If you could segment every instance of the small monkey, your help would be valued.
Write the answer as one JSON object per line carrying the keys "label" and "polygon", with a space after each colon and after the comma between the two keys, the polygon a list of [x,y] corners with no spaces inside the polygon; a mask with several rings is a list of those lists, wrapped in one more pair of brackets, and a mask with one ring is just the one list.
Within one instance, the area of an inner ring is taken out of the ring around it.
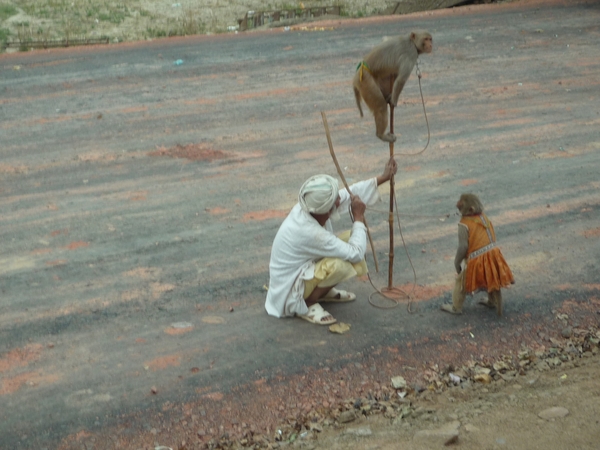
{"label": "small monkey", "polygon": [[372,49],[358,66],[353,82],[353,87],[356,101],[361,117],[363,117],[361,98],[373,113],[376,126],[376,136],[386,142],[396,142],[396,135],[386,132],[388,125],[388,103],[397,106],[399,96],[415,65],[420,54],[432,52],[432,35],[425,31],[411,32],[408,36],[389,39]]}
{"label": "small monkey", "polygon": [[[456,206],[462,216],[458,226],[458,246],[454,263],[457,274],[455,287],[452,296],[452,304],[443,304],[441,310],[454,314],[461,314],[466,295],[481,290],[487,291],[489,299],[478,302],[489,308],[496,309],[498,316],[502,316],[502,301],[501,288],[514,284],[514,279],[511,271],[496,243],[496,238],[494,228],[487,216],[483,212],[483,206],[477,195],[466,193],[461,195]],[[462,261],[466,261],[466,269],[462,269]]]}

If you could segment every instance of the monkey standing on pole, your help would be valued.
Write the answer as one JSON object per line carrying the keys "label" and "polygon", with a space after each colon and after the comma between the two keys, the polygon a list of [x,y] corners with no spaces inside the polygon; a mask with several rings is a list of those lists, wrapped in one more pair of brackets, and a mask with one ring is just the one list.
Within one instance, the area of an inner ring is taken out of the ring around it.
{"label": "monkey standing on pole", "polygon": [[353,82],[353,87],[357,105],[362,118],[361,99],[365,102],[374,115],[376,127],[376,136],[386,142],[396,142],[396,135],[386,132],[388,125],[388,103],[397,106],[399,96],[415,65],[420,54],[432,52],[432,37],[430,33],[425,31],[411,32],[408,36],[389,39],[372,49],[358,66]]}
{"label": "monkey standing on pole", "polygon": [[[483,212],[483,205],[475,194],[462,194],[456,206],[462,216],[458,233],[459,241],[454,263],[457,274],[455,287],[452,296],[452,304],[445,304],[441,306],[441,310],[454,314],[462,314],[462,308],[466,295],[481,290],[487,291],[488,299],[478,303],[493,309],[496,309],[498,316],[502,317],[502,301],[501,288],[514,284],[514,277],[500,250],[497,246],[494,228],[491,222]],[[464,271],[461,266],[463,260],[467,262]]]}

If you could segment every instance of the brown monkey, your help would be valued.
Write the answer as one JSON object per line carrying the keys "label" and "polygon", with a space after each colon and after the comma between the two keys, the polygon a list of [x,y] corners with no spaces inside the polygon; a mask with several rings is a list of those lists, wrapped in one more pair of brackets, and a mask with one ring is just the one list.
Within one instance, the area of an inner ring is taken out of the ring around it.
{"label": "brown monkey", "polygon": [[[488,294],[488,299],[479,303],[490,308],[495,308],[498,316],[502,317],[502,301],[501,288],[515,283],[510,269],[496,243],[494,227],[488,218],[483,212],[483,206],[477,195],[467,193],[461,195],[456,205],[462,216],[459,225],[458,235],[459,241],[454,263],[457,274],[455,286],[452,297],[452,304],[443,304],[441,310],[454,314],[461,314],[466,294],[470,294],[480,290],[485,290]],[[466,260],[466,269],[462,270],[461,263]]]}
{"label": "brown monkey", "polygon": [[387,103],[397,106],[399,96],[415,65],[418,57],[422,53],[432,53],[432,37],[430,33],[425,31],[412,32],[409,36],[392,38],[373,48],[359,65],[353,81],[353,87],[357,105],[362,118],[361,98],[371,110],[375,120],[377,137],[386,142],[395,142],[396,136],[386,131],[388,124],[388,118]]}

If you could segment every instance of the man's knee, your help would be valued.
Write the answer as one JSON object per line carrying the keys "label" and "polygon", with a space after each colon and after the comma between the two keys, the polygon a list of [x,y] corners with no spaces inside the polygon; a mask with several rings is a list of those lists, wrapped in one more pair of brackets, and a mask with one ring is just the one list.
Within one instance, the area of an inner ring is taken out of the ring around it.
{"label": "man's knee", "polygon": [[318,262],[315,271],[315,277],[321,280],[318,284],[319,287],[334,286],[339,283],[357,275],[357,272],[353,264],[348,261],[343,260],[339,258],[325,258]]}

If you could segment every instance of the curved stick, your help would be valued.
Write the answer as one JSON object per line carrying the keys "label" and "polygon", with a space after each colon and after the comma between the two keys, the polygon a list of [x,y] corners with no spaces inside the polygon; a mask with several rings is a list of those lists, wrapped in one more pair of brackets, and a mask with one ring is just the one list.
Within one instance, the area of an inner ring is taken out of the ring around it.
{"label": "curved stick", "polygon": [[[349,195],[353,195],[352,194],[337,160],[336,156],[334,152],[329,130],[325,112],[321,111],[324,126],[329,147],[330,153],[339,175]],[[365,217],[364,223],[367,230],[367,233],[372,252],[376,270],[376,272],[379,272],[378,263],[373,243],[369,229]]]}

